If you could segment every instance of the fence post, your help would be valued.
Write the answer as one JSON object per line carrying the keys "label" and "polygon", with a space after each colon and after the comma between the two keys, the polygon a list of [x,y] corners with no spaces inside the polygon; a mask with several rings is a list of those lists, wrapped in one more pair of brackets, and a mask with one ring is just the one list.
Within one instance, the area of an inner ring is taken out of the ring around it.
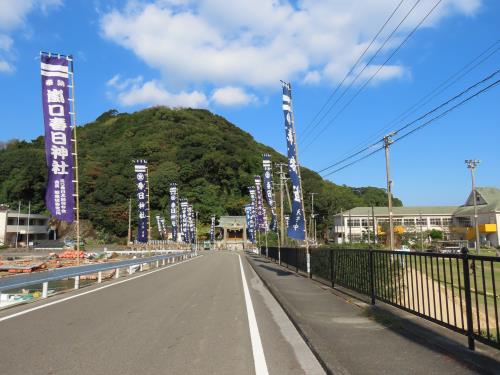
{"label": "fence post", "polygon": [[375,297],[374,278],[374,269],[373,254],[373,250],[369,248],[369,278],[370,286],[371,304],[374,305],[375,303]]}
{"label": "fence post", "polygon": [[461,249],[463,264],[464,288],[466,308],[467,332],[468,342],[468,346],[470,350],[475,350],[475,344],[473,334],[473,320],[472,313],[471,290],[470,286],[469,263],[469,258],[468,249],[465,247]]}
{"label": "fence post", "polygon": [[48,294],[48,282],[44,282],[42,285],[42,293],[41,298],[43,299],[47,298]]}
{"label": "fence post", "polygon": [[334,276],[335,278],[334,269],[334,250],[332,249],[331,248],[329,252],[330,268],[330,274],[331,284],[332,290],[335,286],[335,281]]}
{"label": "fence post", "polygon": [[295,248],[295,256],[296,270],[297,274],[299,272],[298,259],[298,248]]}

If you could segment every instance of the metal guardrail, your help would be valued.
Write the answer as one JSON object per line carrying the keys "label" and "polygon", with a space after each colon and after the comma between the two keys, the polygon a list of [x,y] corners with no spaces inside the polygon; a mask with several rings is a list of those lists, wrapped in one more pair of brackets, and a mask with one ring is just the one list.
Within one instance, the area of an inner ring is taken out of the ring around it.
{"label": "metal guardrail", "polygon": [[[469,255],[465,247],[460,254],[449,254],[397,251],[342,249],[326,249],[311,249],[311,269],[313,278],[332,287],[341,286],[368,296],[373,304],[378,300],[389,304],[467,336],[470,349],[474,349],[474,339],[496,348],[500,349],[500,284],[500,257]],[[281,264],[298,271],[303,270],[304,249],[290,248],[267,248],[267,255],[275,261],[281,260]],[[261,254],[266,255],[265,247]]]}
{"label": "metal guardrail", "polygon": [[6,277],[0,279],[0,292],[7,290],[21,288],[36,284],[42,284],[63,279],[97,273],[104,271],[117,269],[173,259],[173,261],[191,258],[196,254],[193,252],[185,252],[166,255],[162,255],[132,259],[120,261],[115,261],[104,263],[86,265],[53,269],[45,271]]}

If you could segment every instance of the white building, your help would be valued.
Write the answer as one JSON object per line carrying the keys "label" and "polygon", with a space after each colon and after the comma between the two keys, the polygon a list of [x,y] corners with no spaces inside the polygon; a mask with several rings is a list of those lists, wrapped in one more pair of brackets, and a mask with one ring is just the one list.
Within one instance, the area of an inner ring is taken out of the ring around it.
{"label": "white building", "polygon": [[17,235],[18,246],[27,246],[27,240],[31,242],[39,240],[48,240],[49,224],[49,217],[37,214],[26,214],[11,210],[6,205],[0,205],[0,243],[9,246],[14,246],[16,242],[16,233]]}
{"label": "white building", "polygon": [[[471,193],[467,199],[465,204],[461,206],[427,206],[405,207],[393,207],[393,223],[395,232],[401,234],[408,231],[423,232],[435,229],[443,232],[446,239],[453,239],[475,241],[473,194]],[[336,243],[353,242],[367,242],[368,236],[379,235],[385,235],[383,228],[387,228],[389,220],[388,207],[374,207],[372,212],[372,207],[356,207],[352,209],[335,215],[334,220],[333,237]],[[499,247],[500,197],[500,188],[477,188],[477,203],[480,238],[481,243]]]}

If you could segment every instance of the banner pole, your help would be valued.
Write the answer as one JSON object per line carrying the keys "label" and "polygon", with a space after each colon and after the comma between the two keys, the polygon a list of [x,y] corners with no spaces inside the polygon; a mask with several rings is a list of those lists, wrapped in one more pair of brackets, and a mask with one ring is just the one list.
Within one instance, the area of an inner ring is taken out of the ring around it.
{"label": "banner pole", "polygon": [[77,131],[76,108],[75,103],[74,62],[72,56],[68,56],[67,58],[69,62],[69,74],[71,78],[71,95],[70,102],[71,108],[70,113],[72,121],[72,130],[73,154],[74,160],[73,164],[74,174],[74,192],[76,216],[75,218],[76,228],[76,236],[77,266],[81,265],[80,264],[80,215],[79,192],[79,171],[78,154]]}
{"label": "banner pole", "polygon": [[149,251],[149,255],[151,255],[150,240],[151,242],[151,219],[150,221],[151,216],[150,197],[150,191],[149,170],[149,165],[147,165],[146,168],[147,194],[148,214],[148,240],[146,244]]}
{"label": "banner pole", "polygon": [[[310,253],[308,236],[305,216],[304,198],[301,175],[300,170],[300,165],[298,153],[298,145],[296,137],[295,121],[294,117],[293,104],[293,100],[290,100],[291,124],[293,130],[293,134],[295,146],[295,152],[297,164],[297,170],[299,178],[300,188],[301,202],[304,221],[304,228],[306,251],[306,259],[307,273],[310,278],[311,276],[310,257]],[[288,83],[290,90],[291,92],[291,85],[292,84]]]}

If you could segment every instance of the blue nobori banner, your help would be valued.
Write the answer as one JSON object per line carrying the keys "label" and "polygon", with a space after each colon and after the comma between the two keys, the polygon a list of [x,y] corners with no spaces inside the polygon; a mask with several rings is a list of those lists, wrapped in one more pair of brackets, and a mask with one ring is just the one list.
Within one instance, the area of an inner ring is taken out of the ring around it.
{"label": "blue nobori banner", "polygon": [[187,208],[188,221],[189,241],[191,243],[193,243],[195,238],[194,223],[194,212],[193,207],[190,203]]}
{"label": "blue nobori banner", "polygon": [[62,57],[58,55],[41,54],[41,61],[42,97],[45,134],[45,149],[48,172],[48,180],[45,198],[46,206],[53,216],[59,220],[70,222],[74,221],[74,187],[72,131],[71,124],[69,86],[69,79],[72,57]]}
{"label": "blue nobori banner", "polygon": [[254,239],[255,239],[257,231],[257,202],[256,191],[255,186],[252,186],[248,188],[250,197],[251,199],[251,205],[250,203],[251,209],[251,227],[254,235]]}
{"label": "blue nobori banner", "polygon": [[188,243],[190,242],[189,233],[188,210],[188,201],[185,199],[181,199],[180,201],[181,215],[180,219],[181,225],[181,233],[183,242]]}
{"label": "blue nobori banner", "polygon": [[172,240],[176,242],[177,242],[178,238],[178,213],[177,202],[178,198],[177,191],[177,187],[176,183],[172,183],[170,186],[170,215],[172,230]]}
{"label": "blue nobori banner", "polygon": [[254,226],[253,211],[251,203],[250,205],[245,205],[245,211],[247,236],[249,241],[252,243],[255,243],[255,233]]}
{"label": "blue nobori banner", "polygon": [[267,232],[268,228],[267,223],[267,219],[263,200],[262,189],[262,182],[260,176],[255,176],[254,179],[255,183],[256,201],[256,226],[259,231],[263,232]]}
{"label": "blue nobori banner", "polygon": [[147,243],[149,239],[148,237],[149,225],[149,206],[148,193],[149,195],[148,186],[148,169],[146,160],[134,160],[134,165],[136,188],[136,193],[138,209],[138,230],[137,241],[141,243]]}
{"label": "blue nobori banner", "polygon": [[211,217],[210,235],[210,242],[213,244],[215,241],[215,229],[216,217],[214,216]]}
{"label": "blue nobori banner", "polygon": [[264,185],[264,189],[267,202],[271,210],[271,216],[272,214],[271,222],[269,228],[272,231],[277,231],[277,221],[276,210],[273,192],[273,179],[271,157],[269,154],[263,154]]}
{"label": "blue nobori banner", "polygon": [[288,83],[283,83],[283,105],[282,107],[284,112],[288,162],[289,176],[291,181],[293,194],[292,207],[287,233],[289,237],[299,240],[305,240],[306,238],[305,219],[303,209],[303,196],[301,186],[299,167],[299,163],[297,155],[296,136],[293,121],[292,103],[291,92],[291,85]]}

